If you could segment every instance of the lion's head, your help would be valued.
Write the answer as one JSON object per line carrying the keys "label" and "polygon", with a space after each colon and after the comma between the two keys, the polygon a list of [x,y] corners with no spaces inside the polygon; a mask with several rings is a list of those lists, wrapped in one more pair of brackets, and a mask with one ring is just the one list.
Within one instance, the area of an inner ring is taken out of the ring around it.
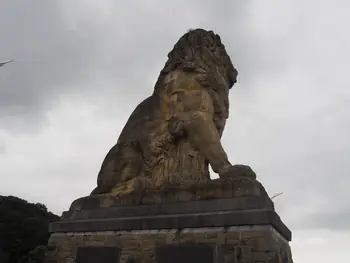
{"label": "lion's head", "polygon": [[162,84],[165,76],[170,72],[179,69],[189,72],[195,72],[202,73],[206,75],[215,74],[218,69],[223,77],[224,77],[230,89],[235,84],[238,73],[234,67],[229,56],[226,51],[225,47],[222,43],[219,35],[216,34],[212,31],[207,31],[203,29],[191,29],[178,40],[174,47],[168,55],[168,59],[164,67],[161,72],[156,84],[155,89],[159,88]]}
{"label": "lion's head", "polygon": [[207,31],[203,29],[194,29],[189,31],[180,38],[168,55],[168,59],[157,80],[154,90],[154,94],[161,92],[165,85],[167,75],[176,70],[197,74],[196,78],[203,88],[207,90],[212,97],[215,114],[214,115],[214,121],[221,135],[226,120],[229,115],[229,89],[235,84],[238,73],[234,67],[229,56],[226,51],[224,46],[221,41],[220,37],[212,31]]}

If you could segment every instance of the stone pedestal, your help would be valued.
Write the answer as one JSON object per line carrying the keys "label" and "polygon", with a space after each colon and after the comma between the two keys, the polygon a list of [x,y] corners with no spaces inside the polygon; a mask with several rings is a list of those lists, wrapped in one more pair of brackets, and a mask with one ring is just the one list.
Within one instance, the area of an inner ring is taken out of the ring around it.
{"label": "stone pedestal", "polygon": [[50,225],[51,236],[49,240],[50,253],[49,261],[59,263],[91,263],[95,262],[104,263],[128,262],[159,263],[186,262],[231,263],[293,263],[288,242],[291,240],[291,232],[283,223],[275,211],[272,202],[259,182],[246,180],[231,182],[227,182],[217,179],[204,184],[186,188],[179,185],[160,190],[150,190],[146,192],[118,197],[105,195],[85,197],[74,201],[69,211],[64,212],[61,220]]}

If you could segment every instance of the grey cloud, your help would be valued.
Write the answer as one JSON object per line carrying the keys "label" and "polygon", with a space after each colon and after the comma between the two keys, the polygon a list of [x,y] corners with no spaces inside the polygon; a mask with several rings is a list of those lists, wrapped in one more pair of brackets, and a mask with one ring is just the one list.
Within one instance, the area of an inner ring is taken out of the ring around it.
{"label": "grey cloud", "polygon": [[325,151],[307,157],[308,162],[304,167],[304,173],[306,177],[303,181],[305,185],[299,185],[295,190],[295,195],[301,195],[294,200],[300,202],[300,207],[305,202],[312,202],[314,206],[309,208],[311,211],[299,216],[299,219],[292,222],[292,226],[297,228],[308,229],[318,228],[334,230],[350,230],[350,217],[349,186],[349,179],[350,169],[349,165],[350,155],[350,148],[334,151]]}
{"label": "grey cloud", "polygon": [[[57,3],[47,2],[36,5],[40,1],[24,1],[13,0],[2,4],[0,30],[1,37],[0,48],[3,56],[14,58],[16,62],[5,72],[0,72],[3,76],[0,80],[0,104],[2,116],[13,116],[29,126],[44,120],[46,110],[51,109],[63,94],[78,94],[82,97],[92,94],[105,94],[105,99],[124,95],[124,89],[137,95],[141,90],[142,97],[152,91],[152,83],[145,83],[145,76],[152,73],[154,82],[166,59],[166,55],[180,36],[190,27],[207,27],[222,32],[223,38],[229,50],[236,50],[230,46],[235,46],[239,49],[243,42],[235,41],[250,32],[240,25],[241,14],[249,7],[249,3],[214,6],[212,1],[200,1],[201,9],[197,9],[198,1],[188,4],[182,13],[185,18],[183,22],[169,17],[169,12],[181,11],[181,3],[166,5],[135,5],[129,2],[121,9],[119,4],[111,3],[110,8],[114,11],[106,16],[89,16],[79,12],[84,6],[74,5],[67,1]],[[1,120],[2,127],[9,127],[18,131],[18,125]],[[99,79],[109,79],[109,85],[99,85]],[[221,14],[227,19],[216,21],[217,14]],[[230,30],[225,30],[226,25],[230,25]],[[95,81],[96,85],[90,85]],[[109,102],[113,105],[113,99]]]}
{"label": "grey cloud", "polygon": [[6,152],[6,146],[4,142],[0,141],[0,155],[7,153]]}
{"label": "grey cloud", "polygon": [[325,208],[325,210],[318,213],[312,217],[312,219],[305,220],[304,223],[301,228],[305,228],[312,229],[314,228],[327,229],[338,231],[349,231],[350,229],[350,222],[349,224],[350,214],[349,205],[348,205],[344,207],[339,211],[335,211],[330,208]]}

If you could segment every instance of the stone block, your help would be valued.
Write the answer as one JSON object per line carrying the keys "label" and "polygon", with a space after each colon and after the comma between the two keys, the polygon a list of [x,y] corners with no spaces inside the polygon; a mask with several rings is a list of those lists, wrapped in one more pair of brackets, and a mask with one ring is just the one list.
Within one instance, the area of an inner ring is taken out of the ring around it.
{"label": "stone block", "polygon": [[[240,190],[234,190],[226,191],[231,197],[207,199],[200,195],[199,189],[190,199],[191,190],[173,190],[173,194],[168,196],[168,201],[164,203],[149,199],[147,194],[143,196],[145,199],[131,195],[129,197],[95,196],[79,199],[72,204],[70,210],[64,213],[61,220],[50,225],[51,236],[49,242],[50,246],[55,247],[50,256],[58,263],[78,262],[79,251],[85,247],[120,247],[120,253],[117,259],[109,257],[113,262],[128,263],[133,262],[152,263],[176,260],[183,263],[188,261],[195,262],[238,263],[293,263],[288,242],[291,240],[291,233],[274,210],[273,204],[260,184],[250,182]],[[182,254],[193,253],[187,258],[183,259]],[[211,253],[205,259],[200,257],[206,253]],[[187,192],[179,199],[181,191]],[[218,182],[214,182],[212,186],[214,190]],[[200,247],[203,253],[197,253]],[[217,197],[220,193],[213,191]]]}
{"label": "stone block", "polygon": [[[52,234],[49,241],[51,246],[56,248],[55,259],[57,263],[67,263],[66,258],[76,259],[80,247],[92,246],[97,237],[103,236],[104,243],[99,245],[99,247],[116,247],[120,248],[120,252],[119,261],[114,261],[122,263],[133,262],[152,263],[161,262],[165,258],[159,255],[160,251],[179,251],[184,254],[188,249],[193,248],[193,252],[192,256],[196,258],[198,247],[202,248],[202,253],[213,253],[213,256],[208,256],[214,263],[245,263],[249,262],[254,263],[292,263],[290,248],[287,240],[280,235],[276,236],[274,232],[277,231],[271,226],[266,225],[264,226],[259,226],[261,242],[257,242],[255,237],[256,229],[243,226],[239,226],[230,228],[203,228],[174,230],[161,230],[155,233],[145,230],[130,231],[128,235],[119,231],[99,232],[96,235],[90,232],[83,235],[75,233],[56,233]],[[224,243],[219,242],[218,236],[223,236],[225,241]],[[194,262],[208,262],[206,261],[191,261]],[[179,254],[181,262],[188,262],[181,259]],[[217,238],[211,238],[215,234]],[[242,235],[247,238],[241,239]],[[265,244],[269,244],[267,249]]]}

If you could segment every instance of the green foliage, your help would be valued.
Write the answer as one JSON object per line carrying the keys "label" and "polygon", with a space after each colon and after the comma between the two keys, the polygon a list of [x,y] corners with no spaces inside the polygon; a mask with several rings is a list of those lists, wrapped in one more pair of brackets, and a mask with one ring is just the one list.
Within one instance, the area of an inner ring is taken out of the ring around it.
{"label": "green foliage", "polygon": [[42,258],[45,252],[45,248],[49,237],[48,230],[48,223],[59,220],[59,217],[48,211],[45,205],[39,203],[33,204],[19,198],[12,196],[0,196],[0,263],[35,263],[42,262]]}
{"label": "green foliage", "polygon": [[45,256],[46,256],[47,246],[41,245],[39,245],[30,251],[28,254],[21,258],[21,260],[17,263],[40,263],[44,262]]}

